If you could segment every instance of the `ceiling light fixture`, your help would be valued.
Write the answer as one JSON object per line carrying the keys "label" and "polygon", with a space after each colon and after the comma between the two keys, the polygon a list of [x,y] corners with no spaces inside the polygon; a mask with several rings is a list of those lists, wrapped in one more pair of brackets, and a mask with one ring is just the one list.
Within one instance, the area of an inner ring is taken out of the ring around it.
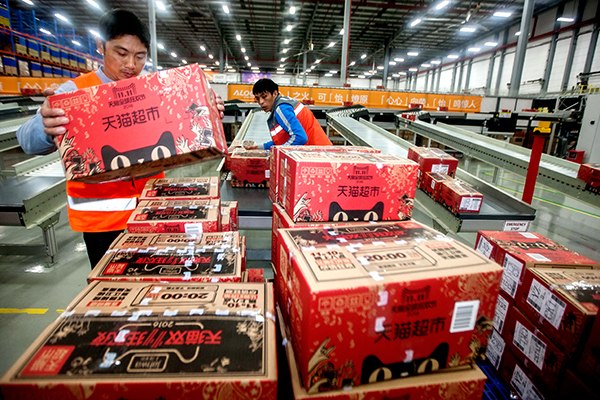
{"label": "ceiling light fixture", "polygon": [[414,68],[409,68],[409,71],[412,72],[417,72],[418,70],[418,68],[416,68],[412,67]]}
{"label": "ceiling light fixture", "polygon": [[290,14],[293,15],[295,14],[297,10],[295,6],[290,6],[289,11]]}
{"label": "ceiling light fixture", "polygon": [[243,58],[247,61],[250,59],[248,58],[250,57],[246,56]]}
{"label": "ceiling light fixture", "polygon": [[418,18],[414,20],[410,23],[410,27],[413,27],[421,23],[423,21],[419,18]]}
{"label": "ceiling light fixture", "polygon": [[407,55],[413,57],[415,57],[419,55],[419,53],[418,52],[410,51],[412,52],[408,52]]}
{"label": "ceiling light fixture", "polygon": [[201,44],[200,48],[202,51],[206,51],[206,47],[202,45]]}
{"label": "ceiling light fixture", "polygon": [[157,47],[162,50],[165,50],[165,46],[161,43],[157,43]]}
{"label": "ceiling light fixture", "polygon": [[433,60],[429,63],[433,65],[437,65],[441,64],[441,61],[440,60]]}
{"label": "ceiling light fixture", "polygon": [[76,40],[72,40],[72,43],[77,46],[81,46],[81,43],[80,42]]}
{"label": "ceiling light fixture", "polygon": [[515,36],[520,36],[521,32],[519,31],[518,30],[515,34]]}
{"label": "ceiling light fixture", "polygon": [[361,59],[364,59],[368,56],[366,54],[362,54],[361,57]]}
{"label": "ceiling light fixture", "polygon": [[55,13],[54,16],[58,19],[68,24],[70,24],[70,22],[68,18],[59,13]]}
{"label": "ceiling light fixture", "polygon": [[215,63],[215,65],[219,66],[220,65],[220,61],[216,60]]}
{"label": "ceiling light fixture", "polygon": [[485,42],[484,45],[488,47],[494,47],[498,45],[498,43],[496,42],[487,41],[489,42]]}
{"label": "ceiling light fixture", "polygon": [[236,39],[239,41],[241,41],[242,38],[240,34],[236,34]]}
{"label": "ceiling light fixture", "polygon": [[336,43],[334,42],[330,42],[327,47],[327,48],[331,48],[331,47],[335,46]]}
{"label": "ceiling light fixture", "polygon": [[428,63],[424,63],[420,65],[425,68],[430,68],[431,66],[432,65]]}
{"label": "ceiling light fixture", "polygon": [[246,49],[243,47],[242,46],[241,51],[242,53],[246,53]]}
{"label": "ceiling light fixture", "polygon": [[184,64],[188,64],[187,60],[183,59],[180,61]]}
{"label": "ceiling light fixture", "polygon": [[338,73],[337,72],[337,70],[330,70],[329,73],[334,74]]}
{"label": "ceiling light fixture", "polygon": [[343,35],[344,33],[344,29],[343,28],[339,31],[339,35]]}
{"label": "ceiling light fixture", "polygon": [[289,48],[285,48],[283,49],[282,50],[282,51],[284,54],[288,52],[289,50]]}
{"label": "ceiling light fixture", "polygon": [[393,61],[400,62],[404,62],[404,58],[398,57],[397,57],[393,59],[395,60]]}
{"label": "ceiling light fixture", "polygon": [[[86,0],[88,4],[89,4],[93,7],[99,10],[102,10],[101,6],[94,0]],[[24,2],[28,2],[30,0],[23,0]]]}
{"label": "ceiling light fixture", "polygon": [[170,53],[171,57],[176,58],[177,58],[177,54],[174,52],[172,52]]}
{"label": "ceiling light fixture", "polygon": [[353,66],[357,63],[354,61],[353,61],[349,64],[349,66]]}
{"label": "ceiling light fixture", "polygon": [[504,11],[498,11],[493,14],[494,17],[506,18],[510,18],[508,17],[512,16],[512,12]]}
{"label": "ceiling light fixture", "polygon": [[390,65],[394,66],[398,64],[394,61],[390,61],[389,64]]}
{"label": "ceiling light fixture", "polygon": [[252,65],[249,61],[247,64],[248,67],[251,67]]}
{"label": "ceiling light fixture", "polygon": [[330,73],[327,73],[323,75],[326,77],[330,77],[334,76]]}
{"label": "ceiling light fixture", "polygon": [[210,54],[208,55],[209,59],[214,59],[214,58],[213,54]]}
{"label": "ceiling light fixture", "polygon": [[452,59],[458,59],[459,57],[459,55],[455,54],[449,54],[447,57],[447,58]]}
{"label": "ceiling light fixture", "polygon": [[468,48],[469,53],[470,52],[474,52],[475,53],[480,51],[481,49],[478,47],[470,47],[472,48]]}
{"label": "ceiling light fixture", "polygon": [[34,6],[34,3],[30,0],[20,0],[23,2],[31,6]]}
{"label": "ceiling light fixture", "polygon": [[561,17],[557,18],[557,21],[560,22],[574,22],[575,20],[574,18],[568,17]]}
{"label": "ceiling light fixture", "polygon": [[440,10],[444,8],[449,5],[449,1],[447,0],[443,0],[435,6],[435,10]]}
{"label": "ceiling light fixture", "polygon": [[314,64],[318,64],[323,60],[319,59],[316,59],[314,62]]}
{"label": "ceiling light fixture", "polygon": [[228,6],[224,4],[222,7],[224,12],[227,14],[231,13],[230,12],[229,8]]}
{"label": "ceiling light fixture", "polygon": [[156,7],[161,11],[166,11],[166,5],[160,0],[156,0],[155,3]]}
{"label": "ceiling light fixture", "polygon": [[377,70],[383,70],[384,68],[384,66],[377,66]]}
{"label": "ceiling light fixture", "polygon": [[95,30],[94,29],[90,29],[88,30],[94,37],[101,38],[100,34]]}
{"label": "ceiling light fixture", "polygon": [[284,58],[283,56],[280,60],[280,62],[285,62],[286,60],[285,56]]}
{"label": "ceiling light fixture", "polygon": [[460,30],[462,32],[470,33],[474,33],[476,30],[477,29],[473,27],[469,27],[465,26],[466,27],[461,27]]}
{"label": "ceiling light fixture", "polygon": [[52,35],[52,33],[44,28],[41,28],[39,29],[40,31],[41,32],[48,35]]}
{"label": "ceiling light fixture", "polygon": [[292,32],[293,26],[290,24],[288,24],[286,27],[286,31],[290,32],[291,30]]}

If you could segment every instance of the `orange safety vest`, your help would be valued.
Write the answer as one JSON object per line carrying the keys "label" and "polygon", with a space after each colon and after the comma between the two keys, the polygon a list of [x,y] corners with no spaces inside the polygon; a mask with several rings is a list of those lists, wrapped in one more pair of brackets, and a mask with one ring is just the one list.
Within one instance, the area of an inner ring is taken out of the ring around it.
{"label": "orange safety vest", "polygon": [[[148,179],[165,177],[163,172],[155,175],[138,179],[123,180],[99,183],[86,183],[67,180],[66,185],[68,215],[71,228],[75,231],[84,232],[102,232],[126,229],[127,221],[137,204],[137,200]],[[72,80],[79,89],[103,84],[95,72],[90,72]]]}
{"label": "orange safety vest", "polygon": [[281,126],[277,122],[275,115],[275,111],[278,106],[282,104],[288,104],[292,106],[295,114],[306,133],[307,137],[307,141],[306,145],[333,145],[329,139],[317,120],[311,110],[302,103],[288,97],[281,95],[277,97],[273,106],[273,110],[267,121],[268,126],[271,134],[272,139],[275,145],[283,145],[289,140],[290,136],[288,132]]}

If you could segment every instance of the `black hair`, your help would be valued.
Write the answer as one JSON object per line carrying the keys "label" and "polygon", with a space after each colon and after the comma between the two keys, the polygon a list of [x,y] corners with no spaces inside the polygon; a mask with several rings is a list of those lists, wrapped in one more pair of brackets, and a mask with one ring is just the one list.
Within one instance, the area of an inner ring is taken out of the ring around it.
{"label": "black hair", "polygon": [[133,13],[127,10],[121,9],[113,9],[113,10],[106,12],[101,18],[99,22],[99,32],[104,42],[126,35],[130,35],[138,37],[148,50],[150,46],[150,34],[147,26]]}
{"label": "black hair", "polygon": [[279,86],[273,80],[265,78],[262,79],[259,79],[253,86],[253,87],[252,91],[254,95],[257,95],[266,92],[273,94],[275,91],[279,91]]}

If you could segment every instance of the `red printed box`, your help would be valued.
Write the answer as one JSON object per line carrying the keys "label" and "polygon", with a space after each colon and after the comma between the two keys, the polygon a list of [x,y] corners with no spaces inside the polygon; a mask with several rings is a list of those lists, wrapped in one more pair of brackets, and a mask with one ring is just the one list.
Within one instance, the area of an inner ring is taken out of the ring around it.
{"label": "red printed box", "polygon": [[455,214],[472,213],[479,213],[483,202],[483,195],[467,183],[454,179],[450,180],[445,180],[440,183],[439,202],[451,210],[451,212]]}
{"label": "red printed box", "polygon": [[376,153],[380,153],[380,150],[364,146],[272,146],[269,161],[270,175],[269,194],[269,198],[274,202],[278,201],[278,184],[283,175],[283,170],[280,170],[280,155],[281,151],[294,151],[317,152],[353,152]]}
{"label": "red printed box", "polygon": [[236,231],[239,229],[238,220],[238,201],[222,201],[221,204],[221,230],[224,232],[232,231]]}
{"label": "red printed box", "polygon": [[437,202],[441,202],[441,192],[442,182],[453,179],[447,175],[443,173],[434,173],[428,172],[424,174],[422,181],[421,188],[423,190],[431,197]]}
{"label": "red printed box", "polygon": [[280,154],[286,164],[285,175],[281,184],[284,210],[296,221],[324,221],[347,222],[385,220],[405,220],[411,217],[416,186],[417,165],[412,161],[393,155],[354,153],[311,153],[296,151]]}
{"label": "red printed box", "polygon": [[154,233],[121,233],[113,242],[110,247],[112,249],[133,249],[157,247],[196,248],[232,247],[235,248],[240,246],[241,242],[240,236],[238,232],[205,232],[200,234]]}
{"label": "red printed box", "polygon": [[220,202],[217,198],[208,200],[192,200],[186,201],[182,200],[168,201],[141,201],[130,217],[127,223],[129,232],[134,233],[192,233],[215,232],[219,231],[220,215]]}
{"label": "red printed box", "polygon": [[220,182],[218,177],[195,177],[193,178],[172,178],[152,179],[148,180],[145,187],[140,196],[140,200],[180,200],[203,199],[217,199],[220,197],[219,192],[219,186]]}
{"label": "red printed box", "polygon": [[231,183],[231,187],[268,187],[270,174],[269,165],[269,150],[255,150],[235,149],[229,157],[229,168],[232,174]]}
{"label": "red printed box", "polygon": [[214,399],[219,400],[271,400],[277,397],[277,375],[276,338],[272,292],[272,285],[263,283],[207,284],[155,284],[100,282],[88,286],[68,308],[69,313],[60,317],[45,330],[0,381],[0,397],[6,400],[38,399],[53,400],[94,400],[126,398],[130,400],[165,399],[170,400]]}
{"label": "red printed box", "polygon": [[126,176],[145,175],[179,165],[221,156],[228,151],[214,93],[199,66],[194,64],[118,81],[49,97],[50,107],[63,109],[70,121],[66,126],[68,132],[59,139],[58,146],[67,179],[90,181],[104,181]]}
{"label": "red printed box", "polygon": [[493,231],[479,231],[476,240],[476,250],[503,266],[504,271],[500,288],[514,300],[522,284],[522,276],[526,267],[566,267],[589,268],[600,268],[600,263],[571,251],[538,233],[528,232]]}
{"label": "red printed box", "polygon": [[443,173],[454,178],[456,170],[458,167],[458,160],[440,149],[435,148],[417,147],[410,147],[408,150],[408,159],[415,161],[419,164],[419,171],[418,178],[421,183],[421,178],[428,172],[439,173]]}
{"label": "red printed box", "polygon": [[337,389],[350,385],[366,384],[468,364],[479,351],[479,344],[487,341],[487,333],[481,323],[492,318],[498,293],[501,268],[470,249],[438,232],[412,221],[391,223],[376,223],[336,228],[279,230],[281,249],[280,271],[292,301],[289,318],[294,348],[303,385],[309,392]]}
{"label": "red printed box", "polygon": [[577,178],[582,180],[587,183],[590,187],[595,188],[600,187],[600,163],[593,163],[589,164],[583,164],[579,167]]}
{"label": "red printed box", "polygon": [[450,399],[471,400],[482,400],[486,376],[478,367],[470,368],[458,368],[452,371],[440,372],[433,374],[391,380],[353,387],[346,387],[340,390],[332,390],[324,392],[309,392],[302,386],[301,379],[293,349],[294,343],[287,330],[283,326],[279,317],[281,330],[287,343],[285,349],[290,371],[291,387],[295,400],[370,400],[393,399],[428,400],[446,400]]}
{"label": "red printed box", "polygon": [[598,378],[600,375],[600,319],[597,314],[584,346],[583,350],[580,355],[576,366],[578,374],[587,382],[594,385],[600,393],[600,382],[598,382]]}
{"label": "red printed box", "polygon": [[517,306],[530,320],[535,321],[538,328],[551,340],[565,352],[570,354],[578,347],[581,338],[590,328],[597,314],[600,303],[600,270],[545,268],[529,268],[524,271],[522,289],[515,300]]}

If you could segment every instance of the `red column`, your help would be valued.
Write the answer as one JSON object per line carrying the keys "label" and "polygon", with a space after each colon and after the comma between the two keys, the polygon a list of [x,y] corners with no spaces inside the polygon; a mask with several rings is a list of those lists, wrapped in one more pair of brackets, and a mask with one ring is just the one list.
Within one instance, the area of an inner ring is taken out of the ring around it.
{"label": "red column", "polygon": [[535,130],[531,153],[529,167],[527,171],[527,174],[522,196],[522,200],[531,205],[535,187],[541,158],[544,146],[545,139],[548,135]]}

